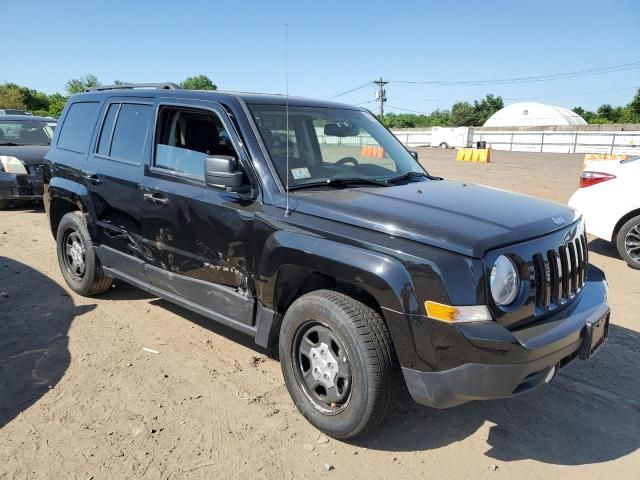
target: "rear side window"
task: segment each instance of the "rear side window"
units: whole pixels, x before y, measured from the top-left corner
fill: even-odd
[[[57,144],[58,148],[72,151],[78,153],[85,153],[89,142],[89,136],[93,128],[95,117],[99,106],[99,102],[79,102],[71,105],[62,125]]]
[[[143,159],[144,147],[149,130],[152,114],[152,106],[143,104],[130,104],[124,103],[110,105],[104,120],[98,143],[97,153],[111,158],[129,161],[142,164]]]

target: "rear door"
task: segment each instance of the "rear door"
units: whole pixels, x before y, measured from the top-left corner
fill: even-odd
[[[140,194],[143,203],[142,232],[144,238],[148,277],[154,286],[188,300],[222,317],[246,324],[253,324],[252,237],[254,214],[261,206],[257,201],[245,195],[228,193],[222,190],[206,186],[204,179],[204,160],[207,155],[225,155],[249,161],[239,144],[238,138],[223,108],[218,104],[211,102],[195,102],[191,103],[159,102],[156,108],[156,123],[150,163],[145,168]]]
[[[118,269],[123,273],[144,280],[144,257],[141,240],[141,227],[139,188],[143,172],[143,166],[150,155],[151,136],[154,110],[152,101],[144,98],[127,97],[119,98],[115,97],[104,103],[99,129],[95,137],[84,174],[86,184],[92,198],[95,210],[99,257],[106,266]]]

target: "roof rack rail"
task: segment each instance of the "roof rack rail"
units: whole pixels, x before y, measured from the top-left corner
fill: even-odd
[[[104,85],[88,88],[85,89],[85,92],[124,89],[150,88],[163,89],[180,89],[180,86],[174,83],[170,82],[166,82],[164,83],[133,83],[129,84],[109,85]]]

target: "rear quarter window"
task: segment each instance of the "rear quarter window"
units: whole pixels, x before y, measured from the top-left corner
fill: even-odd
[[[89,137],[93,129],[94,124],[99,105],[99,102],[78,102],[71,105],[60,128],[60,131],[57,143],[57,147],[63,149],[72,151],[78,153],[86,153],[89,141]]]

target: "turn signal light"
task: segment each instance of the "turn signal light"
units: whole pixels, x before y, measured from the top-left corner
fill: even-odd
[[[580,177],[580,182],[579,187],[584,188],[604,182],[616,178],[615,176],[607,173],[597,172],[583,171]]]
[[[425,308],[429,317],[440,321],[450,323],[473,322],[492,320],[491,314],[485,305],[461,306],[453,306],[431,301],[425,301]]]

